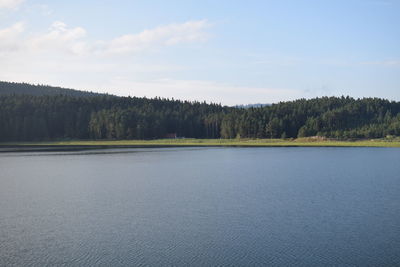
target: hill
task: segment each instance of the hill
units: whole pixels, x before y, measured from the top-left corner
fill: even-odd
[[[73,96],[77,97],[94,96],[105,95],[103,94],[96,93],[71,89],[59,87],[55,87],[47,85],[34,85],[26,83],[19,83],[0,81],[0,95],[29,95],[38,96],[51,95],[49,96],[62,95]]]
[[[380,138],[390,135],[400,136],[400,103],[377,98],[326,97],[285,102],[259,107],[237,108],[199,102],[182,101],[159,98],[118,97],[55,87],[41,86],[13,83],[1,83],[8,86],[8,94],[0,94],[0,141],[34,141],[88,139],[153,139],[174,136],[192,138],[291,138],[317,136],[330,138],[347,139]]]

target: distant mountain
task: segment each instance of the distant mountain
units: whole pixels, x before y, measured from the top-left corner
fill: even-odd
[[[240,105],[236,105],[233,107],[238,108],[242,108],[246,109],[251,108],[258,108],[267,106],[271,106],[271,104],[267,104],[257,103],[256,104],[252,104]]]
[[[62,95],[78,97],[96,96],[105,95],[105,94],[77,90],[59,87],[50,86],[46,85],[34,85],[26,83],[20,83],[8,82],[0,81],[0,95],[21,95],[44,96],[46,95],[51,96]]]

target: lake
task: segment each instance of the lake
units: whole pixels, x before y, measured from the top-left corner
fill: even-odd
[[[0,153],[0,266],[164,266],[168,265],[179,266],[230,265],[237,266],[391,266],[400,265],[400,148],[225,148],[157,148],[111,149],[80,151]]]

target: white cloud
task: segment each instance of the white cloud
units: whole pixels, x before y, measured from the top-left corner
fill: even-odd
[[[24,0],[0,0],[0,9],[2,8],[13,9],[17,8],[23,1],[24,3]]]
[[[243,86],[209,80],[190,80],[170,78],[141,78],[144,72],[151,73],[158,72],[158,76],[162,76],[164,72],[169,66],[140,65],[126,72],[125,68],[133,68],[129,65],[110,64],[88,61],[65,62],[43,61],[28,61],[20,60],[6,66],[0,65],[0,80],[46,84],[105,93],[109,93],[121,96],[154,97],[176,98],[174,99],[204,101],[229,105],[252,103],[275,103],[280,101],[297,99],[304,95],[303,91],[287,88],[261,87]]]
[[[213,81],[197,80],[190,80],[164,79],[140,81],[136,81],[129,78],[121,77],[115,77],[106,83],[95,85],[98,87],[87,87],[92,90],[96,89],[118,95],[127,96],[165,97],[168,98],[174,97],[175,99],[205,101],[217,103],[221,102],[225,105],[233,105],[247,103],[275,103],[281,101],[299,98],[302,92],[297,90],[282,88],[257,87],[243,86],[237,86],[230,84]]]
[[[40,51],[58,50],[70,52],[76,54],[82,54],[86,52],[88,46],[86,42],[82,40],[86,35],[86,30],[80,27],[68,28],[66,24],[59,21],[55,21],[51,26],[48,32],[31,37],[26,40],[27,47],[35,51]]]
[[[207,40],[208,36],[203,30],[211,25],[205,20],[201,20],[199,21],[190,21],[180,24],[171,24],[157,27],[153,29],[143,31],[137,34],[127,34],[114,39],[109,42],[104,42],[100,48],[100,52],[111,53],[124,53],[135,52],[158,46],[166,46],[179,44],[179,43],[204,41]]]
[[[8,53],[14,51],[18,50],[18,49],[20,45],[18,41],[20,36],[24,31],[24,24],[23,22],[19,22],[7,28],[3,29],[0,30],[0,56]]]
[[[47,32],[33,35],[25,34],[25,26],[23,22],[19,22],[7,28],[0,29],[0,55],[4,56],[9,55],[13,57],[20,55],[26,56],[26,54],[35,55],[45,52],[67,52],[77,54],[83,54],[87,49],[87,43],[82,39],[86,36],[86,32],[82,27],[68,28],[66,24],[62,22],[54,22]]]
[[[22,22],[18,22],[13,25],[7,28],[0,30],[0,41],[2,42],[6,42],[12,40],[14,40],[18,35],[24,31],[24,23]]]
[[[178,66],[167,62],[159,61],[150,55],[146,54],[142,58],[140,52],[149,49],[166,47],[191,42],[202,42],[208,39],[206,29],[211,25],[204,20],[186,22],[181,24],[171,24],[146,30],[136,34],[129,34],[107,41],[91,41],[87,36],[86,30],[81,27],[71,27],[60,21],[55,22],[45,31],[34,34],[26,31],[23,23],[19,22],[5,29],[0,29],[0,56],[3,54],[0,66],[0,80],[19,81],[56,85],[73,88],[112,93],[118,95],[144,96],[151,97],[159,96],[180,99],[214,102],[224,101],[221,104],[232,105],[246,103],[269,103],[301,97],[301,91],[281,88],[241,86],[213,81],[181,79],[177,76],[184,66]],[[136,54],[134,61],[118,55]]]
[[[203,30],[211,25],[205,20],[190,21],[180,24],[171,24],[157,27],[153,29],[145,30],[137,34],[127,34],[108,41],[97,41],[91,42],[86,39],[87,34],[85,29],[81,27],[69,27],[64,22],[58,21],[54,22],[49,29],[45,32],[27,35],[20,35],[24,30],[23,23],[18,23],[6,29],[0,30],[0,39],[10,49],[0,51],[1,54],[12,51],[16,52],[17,48],[22,52],[36,53],[51,52],[66,52],[78,55],[108,55],[133,53],[148,49],[166,46],[176,45],[180,43],[197,42],[201,42],[206,40],[209,36]],[[6,46],[0,44],[0,49]]]

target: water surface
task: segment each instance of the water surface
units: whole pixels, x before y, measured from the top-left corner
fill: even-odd
[[[251,265],[304,266],[389,266],[400,265],[400,149],[392,148],[151,148],[147,149],[115,149],[63,152],[0,153],[0,266],[83,266],[170,265],[181,266],[222,265],[247,266]]]

